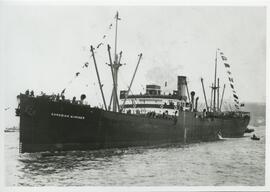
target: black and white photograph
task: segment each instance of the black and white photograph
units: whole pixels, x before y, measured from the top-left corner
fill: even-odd
[[[267,57],[267,5],[208,5],[147,5],[96,4],[44,1],[39,3],[28,1],[1,1],[0,6],[0,50],[1,112],[2,116],[1,125],[3,192],[35,187],[95,187],[126,187],[125,191],[137,187],[146,191],[163,190],[170,191],[171,187],[189,187],[193,190],[200,190],[200,187],[215,187],[233,190],[268,189],[267,174],[267,121],[266,117],[268,74]]]

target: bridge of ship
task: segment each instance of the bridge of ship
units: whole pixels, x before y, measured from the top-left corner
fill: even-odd
[[[124,113],[139,114],[146,114],[150,112],[154,112],[158,114],[166,113],[169,115],[174,115],[178,110],[183,109],[181,110],[186,110],[190,107],[188,102],[186,102],[186,96],[182,96],[178,94],[178,91],[173,91],[173,94],[161,94],[160,87],[161,86],[155,85],[147,85],[146,88],[146,93],[144,94],[130,95],[126,95],[126,91],[121,91],[120,94],[120,100],[122,101],[126,100],[124,106],[123,105],[124,110],[123,111]]]

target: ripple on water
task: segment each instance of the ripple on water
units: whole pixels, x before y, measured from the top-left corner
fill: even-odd
[[[72,151],[68,152],[63,156],[56,156],[42,157],[40,153],[28,154],[18,154],[18,132],[5,134],[5,156],[7,165],[6,170],[7,185],[12,186],[79,186],[136,185],[140,186],[165,185],[191,186],[212,185],[264,185],[265,165],[265,127],[261,127],[256,130],[257,134],[262,136],[260,141],[254,141],[250,139],[250,134],[242,138],[227,138],[219,142],[197,143],[184,146],[178,144],[166,145],[155,147],[142,147],[119,149],[88,151]]]

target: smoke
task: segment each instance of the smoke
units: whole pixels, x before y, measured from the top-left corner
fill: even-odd
[[[171,91],[172,90],[176,90],[177,88],[177,77],[179,74],[181,68],[182,70],[182,66],[180,65],[175,67],[168,64],[164,64],[152,68],[148,70],[146,74],[146,78],[149,82],[157,84],[163,87],[167,90],[167,89]],[[167,85],[165,88],[165,81]]]

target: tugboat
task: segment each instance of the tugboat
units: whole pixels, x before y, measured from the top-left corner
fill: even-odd
[[[237,111],[238,112],[221,112],[219,106],[217,109],[214,98],[213,110],[207,106],[206,98],[205,96],[206,108],[202,111],[198,111],[198,96],[196,99],[194,90],[189,94],[186,76],[178,76],[177,89],[171,93],[166,95],[162,93],[159,85],[146,85],[146,93],[135,95],[129,95],[137,70],[143,54],[139,54],[138,62],[128,89],[120,91],[120,102],[118,99],[117,82],[118,76],[118,71],[121,66],[121,51],[119,54],[116,49],[117,35],[117,27],[119,19],[118,11],[115,18],[116,35],[114,61],[112,61],[110,44],[107,47],[109,59],[109,64],[112,75],[113,86],[110,104],[106,104],[95,55],[94,46],[90,48],[92,57],[96,72],[101,95],[103,102],[103,107],[92,107],[84,103],[85,95],[82,95],[79,101],[74,98],[71,100],[65,98],[63,94],[63,90],[61,95],[48,95],[44,94],[36,96],[28,91],[24,94],[18,95],[19,105],[16,111],[16,115],[20,117],[20,123],[19,127],[20,135],[20,152],[64,151],[71,150],[85,150],[109,148],[115,148],[176,143],[187,143],[201,141],[213,141],[217,140],[222,136],[242,136],[249,122],[249,113]],[[213,89],[215,93],[218,88],[215,82]],[[202,79],[202,86],[204,91],[203,81]]]
[[[259,136],[258,138],[254,133],[253,136],[250,138],[253,140],[260,140]]]

